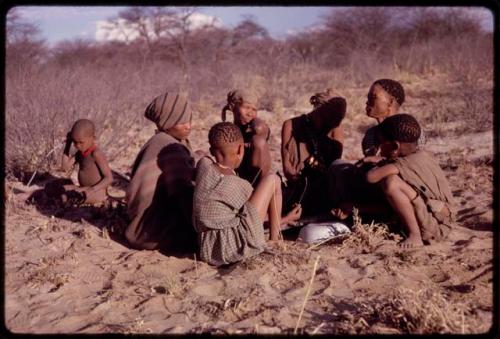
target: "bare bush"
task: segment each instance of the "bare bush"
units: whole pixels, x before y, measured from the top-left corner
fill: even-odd
[[[427,124],[464,119],[475,131],[491,126],[492,93],[491,88],[493,56],[492,34],[480,31],[475,18],[468,16],[460,9],[454,10],[454,16],[428,10],[374,7],[338,9],[327,14],[318,28],[281,40],[274,39],[250,16],[233,28],[222,28],[210,24],[194,30],[189,24],[189,18],[194,12],[191,8],[134,7],[122,12],[113,19],[116,25],[123,19],[138,29],[139,38],[125,42],[94,43],[82,40],[65,41],[47,51],[36,27],[22,21],[15,11],[10,11],[7,18],[6,67],[6,161],[8,174],[16,167],[32,171],[52,149],[60,144],[74,120],[81,118],[92,118],[97,124],[99,142],[111,158],[121,153],[140,131],[144,108],[156,96],[165,91],[189,90],[196,117],[219,113],[228,91],[234,88],[245,88],[261,95],[263,109],[278,113],[277,120],[284,113],[291,114],[310,107],[308,101],[311,94],[331,86],[346,93],[353,109],[362,110],[357,96],[376,78],[391,77],[402,81],[405,86],[416,79],[440,77],[457,84],[461,92],[448,94],[462,98],[451,105],[443,99],[446,93],[439,93],[431,98],[429,104],[409,106],[427,116]]]

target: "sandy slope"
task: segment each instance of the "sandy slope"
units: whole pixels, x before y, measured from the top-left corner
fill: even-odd
[[[371,237],[369,242],[328,243],[313,249],[304,244],[287,240],[282,247],[228,268],[215,268],[194,260],[193,256],[181,257],[165,256],[156,251],[135,251],[110,238],[109,234],[123,224],[117,211],[86,208],[76,211],[30,205],[21,201],[28,189],[20,183],[9,183],[10,189],[6,204],[5,259],[5,322],[10,331],[21,333],[85,333],[108,332],[135,333],[179,333],[208,331],[218,333],[293,333],[302,306],[316,256],[320,256],[316,273],[298,332],[317,333],[386,333],[429,332],[477,333],[487,331],[492,323],[493,296],[492,175],[492,132],[458,137],[445,143],[438,139],[429,140],[428,148],[436,153],[449,179],[460,206],[459,225],[445,242],[407,253],[397,248],[394,238]],[[124,173],[131,161],[129,157],[111,165]],[[359,144],[360,133],[347,134],[346,144]],[[207,130],[195,128],[192,139],[205,140]],[[356,158],[358,150],[346,152],[346,158]],[[276,135],[272,153],[277,156]],[[135,143],[138,150],[143,139]],[[138,151],[131,148],[130,157]]]

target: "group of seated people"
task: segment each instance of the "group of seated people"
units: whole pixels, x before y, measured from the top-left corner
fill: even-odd
[[[354,163],[342,159],[344,140],[342,122],[346,113],[346,100],[330,89],[313,95],[310,100],[313,107],[311,112],[284,121],[281,133],[281,150],[283,175],[271,173],[270,128],[263,120],[257,117],[258,101],[251,93],[239,90],[231,91],[222,112],[222,121],[212,126],[208,132],[209,154],[202,151],[193,152],[188,139],[192,122],[192,112],[186,95],[175,93],[166,93],[155,98],[146,108],[145,117],[156,124],[157,130],[141,149],[132,166],[131,179],[126,192],[126,200],[129,223],[124,236],[132,248],[169,251],[175,250],[196,251],[204,262],[215,265],[234,263],[262,252],[268,241],[272,243],[280,239],[282,227],[299,219],[324,213],[340,220],[347,220],[355,207],[362,214],[393,214],[397,217],[405,238],[400,244],[403,248],[417,247],[443,239],[450,231],[455,215],[455,204],[446,178],[437,161],[423,148],[424,138],[420,125],[412,115],[398,112],[405,99],[404,89],[398,81],[380,78],[369,87],[366,104],[366,115],[377,120],[377,124],[368,129],[362,140],[363,158]],[[101,150],[96,146],[94,125],[91,120],[81,119],[76,122],[69,133],[62,158],[64,169],[78,163],[78,185],[64,185],[62,197],[79,192],[84,203],[96,203],[106,198],[106,187],[112,183],[111,170]],[[226,122],[227,110],[233,114],[233,122]],[[70,155],[71,143],[78,151]],[[266,235],[265,227],[269,228],[269,240]]]

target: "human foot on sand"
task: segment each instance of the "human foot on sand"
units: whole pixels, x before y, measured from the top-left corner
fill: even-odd
[[[284,249],[285,245],[284,245],[282,240],[268,240],[266,243],[266,245],[263,252],[266,253],[276,255],[280,253]]]
[[[409,237],[402,241],[397,244],[403,249],[410,249],[422,247],[424,246],[422,239],[418,236],[412,236],[410,235]]]

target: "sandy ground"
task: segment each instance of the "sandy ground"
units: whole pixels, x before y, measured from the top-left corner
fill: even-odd
[[[182,257],[166,256],[156,251],[137,251],[128,248],[112,235],[123,226],[120,209],[99,209],[88,207],[72,210],[29,204],[23,201],[27,193],[40,187],[44,181],[37,181],[29,188],[18,182],[9,182],[6,206],[5,253],[5,323],[8,329],[17,333],[100,333],[107,332],[130,333],[293,333],[297,325],[297,333],[481,333],[490,330],[493,315],[493,166],[493,132],[475,134],[430,139],[426,147],[435,153],[447,175],[460,207],[457,227],[444,242],[412,251],[402,251],[395,245],[399,236],[370,233],[369,220],[363,220],[367,234],[355,234],[343,241],[334,241],[315,247],[293,241],[293,234],[280,247],[239,264],[224,268],[215,268],[196,260],[192,254]],[[125,174],[138,149],[153,132],[153,127],[145,130],[127,154],[110,165]],[[360,154],[359,146],[362,133],[353,128],[346,133],[346,159],[356,159]],[[216,121],[216,117],[209,117],[191,132],[195,148],[203,147],[207,131],[204,127]],[[276,169],[279,157],[279,128],[271,140]],[[298,320],[307,292],[309,293],[302,317]],[[319,255],[315,275],[309,288],[314,265]],[[263,119],[273,119],[264,112]]]

